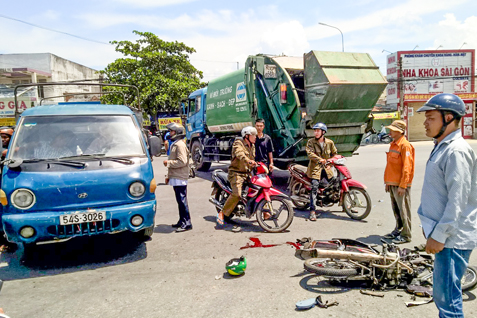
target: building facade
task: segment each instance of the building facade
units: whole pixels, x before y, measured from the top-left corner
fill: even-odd
[[[465,101],[467,113],[462,120],[461,127],[464,138],[477,138],[477,124],[475,120],[477,94],[475,90],[475,50],[427,50],[425,51],[398,51],[387,56],[387,79],[389,83],[387,87],[387,105],[394,106],[401,112],[403,118],[408,124],[407,136],[411,141],[428,140],[423,127],[424,114],[415,112],[430,98],[438,93],[452,93],[461,97]]]
[[[97,83],[100,76],[99,72],[93,69],[62,58],[50,53],[34,53],[30,54],[0,54],[0,125],[14,125],[15,106],[14,103],[14,85],[20,84],[58,82],[75,81],[81,81],[88,80]],[[24,87],[19,89],[17,93],[18,105],[21,111],[27,108],[35,106],[41,103],[53,102],[63,102],[73,97],[75,100],[82,101],[99,99],[99,93],[96,97],[95,94],[100,92],[100,87],[73,85],[66,86]]]

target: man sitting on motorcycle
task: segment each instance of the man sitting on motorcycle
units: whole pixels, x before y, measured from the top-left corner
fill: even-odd
[[[307,154],[310,160],[308,166],[307,175],[312,181],[312,189],[310,195],[310,214],[309,219],[312,221],[316,221],[316,209],[315,205],[317,194],[319,187],[325,187],[328,185],[328,181],[334,176],[330,166],[326,166],[327,159],[331,158],[338,154],[333,141],[324,137],[327,131],[327,126],[323,123],[318,123],[313,126],[315,138],[312,138],[307,142],[306,149]]]
[[[216,221],[218,226],[225,226],[225,221],[229,219],[231,214],[240,200],[243,185],[246,180],[251,169],[257,165],[255,161],[255,144],[257,133],[257,131],[254,127],[248,126],[243,128],[241,132],[242,138],[238,138],[233,142],[232,151],[231,163],[228,170],[228,179],[232,188],[232,193],[225,202],[223,210],[217,214]]]

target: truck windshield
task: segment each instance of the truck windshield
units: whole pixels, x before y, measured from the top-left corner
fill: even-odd
[[[109,116],[51,116],[23,117],[17,128],[9,156],[12,159],[32,160],[57,159],[79,155],[115,156],[116,157],[145,155],[145,151],[140,138],[140,133],[131,116]]]

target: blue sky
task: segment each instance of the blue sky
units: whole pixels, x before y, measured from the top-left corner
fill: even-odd
[[[0,15],[22,20],[48,28],[107,43],[112,40],[137,40],[132,30],[151,32],[168,41],[181,41],[198,50],[191,57],[191,62],[204,73],[204,80],[209,80],[237,69],[237,61],[242,68],[248,55],[263,53],[299,56],[312,50],[342,51],[341,36],[338,30],[317,24],[321,22],[337,27],[344,33],[344,51],[369,53],[382,72],[386,74],[386,51],[411,50],[417,45],[419,50],[432,49],[458,49],[464,44],[465,49],[477,49],[477,0],[452,0],[377,1],[373,0],[335,1],[292,1],[288,0],[262,1],[173,0],[33,1],[28,0],[15,2],[0,0]],[[59,56],[96,69],[102,69],[121,55],[114,51],[114,46],[88,41],[38,28],[0,17],[1,42],[0,53],[37,53],[50,52]]]

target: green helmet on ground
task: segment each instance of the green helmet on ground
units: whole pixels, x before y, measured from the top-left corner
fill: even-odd
[[[230,261],[226,263],[226,269],[229,274],[235,276],[243,275],[247,266],[247,264],[246,260],[244,256],[241,256],[243,257],[231,259]]]

